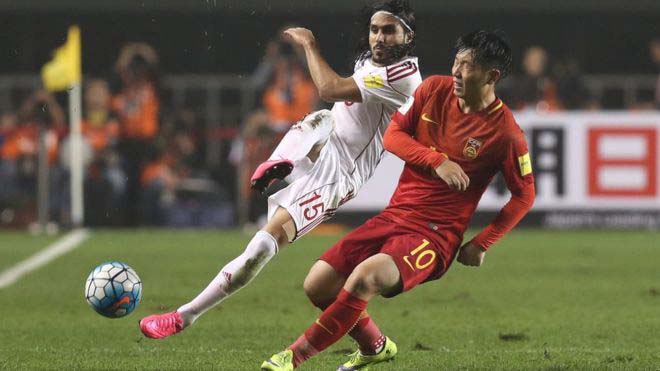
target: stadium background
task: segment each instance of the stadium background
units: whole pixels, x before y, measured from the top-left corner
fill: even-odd
[[[82,53],[85,82],[98,77],[109,83],[110,94],[119,94],[123,87],[115,66],[122,47],[137,42],[152,47],[159,60],[153,65],[159,104],[155,124],[159,131],[144,142],[150,149],[141,155],[139,177],[151,163],[152,184],[168,177],[164,192],[144,179],[127,202],[126,186],[101,180],[87,186],[87,224],[117,226],[150,225],[228,227],[258,222],[263,210],[264,200],[245,189],[245,176],[275,143],[264,143],[258,136],[270,131],[274,139],[303,113],[326,105],[321,101],[295,102],[272,101],[264,106],[264,93],[274,85],[278,72],[257,76],[268,55],[267,49],[285,24],[299,24],[313,29],[330,64],[344,75],[349,73],[359,30],[356,14],[361,4],[350,1],[323,2],[265,1],[136,2],[124,1],[95,3],[34,1],[0,3],[0,16],[9,31],[2,38],[4,56],[0,61],[0,107],[4,113],[16,113],[40,85],[37,73],[50,58],[55,47],[63,43],[68,25],[77,24],[82,30]],[[622,6],[618,1],[544,2],[444,2],[440,5],[422,0],[416,5],[419,26],[417,51],[423,75],[448,73],[454,38],[476,27],[505,30],[514,50],[514,75],[503,83],[498,93],[513,108],[542,113],[572,110],[619,110],[627,112],[657,108],[656,91],[659,54],[654,61],[650,46],[656,38],[660,5],[652,1],[634,1]],[[35,221],[37,210],[35,170],[16,175],[16,170],[7,177],[23,176],[25,182],[12,187],[0,197],[1,225],[19,227]],[[67,194],[67,172],[53,154],[49,186],[48,219],[60,225],[70,224]],[[526,76],[523,63],[527,50],[541,47],[547,61],[537,77]],[[121,122],[119,132],[110,134],[108,150],[116,149],[116,159],[127,162]],[[358,216],[337,219],[353,225],[383,206],[382,202],[358,209]],[[174,146],[184,153],[163,166],[163,157]],[[115,202],[108,203],[97,189],[104,186],[113,189]],[[14,128],[36,118],[19,114],[14,120]],[[58,143],[67,139],[66,124],[56,128]],[[138,173],[123,164],[118,165],[119,174]],[[66,93],[54,95],[62,107],[67,107]],[[571,164],[564,154],[557,154],[565,163],[555,164],[555,170]],[[2,141],[8,143],[11,129],[3,129]],[[566,186],[582,181],[561,176]],[[287,117],[276,117],[283,108],[293,112]],[[533,217],[526,221],[544,225],[543,218]],[[255,117],[253,113],[265,108],[267,117]],[[246,150],[239,144],[256,145],[260,141],[260,147]],[[33,154],[18,153],[5,162]],[[142,205],[142,215],[130,204]],[[493,214],[475,220],[481,223]]]
[[[177,1],[0,0],[0,115],[0,274],[65,235],[71,225],[65,157],[67,93],[41,94],[40,69],[66,39],[68,26],[78,24],[82,37],[83,95],[93,79],[113,97],[125,95],[126,83],[120,78],[117,60],[128,44],[155,51],[157,62],[146,62],[159,105],[155,134],[140,139],[138,170],[126,168],[136,149],[126,145],[124,123],[107,120],[86,135],[89,142],[102,137],[103,148],[90,151],[85,180],[85,224],[93,231],[81,248],[0,289],[1,322],[6,334],[0,341],[0,368],[51,368],[250,369],[300,331],[316,315],[302,295],[302,278],[315,258],[349,229],[382,208],[398,175],[382,170],[363,196],[346,205],[346,210],[270,265],[256,282],[194,329],[169,343],[138,342],[133,320],[109,323],[86,308],[81,296],[83,279],[95,264],[114,258],[132,264],[145,283],[145,302],[131,318],[170,308],[198,291],[226,260],[237,254],[263,218],[264,199],[248,191],[246,178],[295,119],[277,116],[284,112],[306,112],[325,103],[292,99],[264,101],[269,89],[282,96],[281,78],[289,71],[304,71],[290,49],[270,47],[285,24],[307,26],[315,33],[323,54],[337,71],[349,75],[358,33],[363,31],[355,17],[363,1]],[[443,281],[391,302],[377,301],[373,314],[393,321],[387,325],[408,352],[395,369],[651,369],[659,365],[658,320],[658,230],[660,226],[660,150],[660,3],[656,1],[417,1],[417,53],[423,75],[449,73],[455,37],[477,28],[505,30],[514,51],[514,71],[498,90],[526,129],[541,189],[536,210],[491,253],[480,271],[454,267]],[[501,184],[494,184],[472,226],[486,224],[506,199]],[[50,160],[45,202],[38,197],[39,132],[45,135]],[[127,202],[125,176],[131,170],[139,177],[134,202]],[[308,369],[327,368],[343,359],[339,351],[311,363]],[[288,304],[270,305],[263,293],[289,295]],[[546,67],[536,75],[524,71],[525,56],[537,69],[546,55]],[[222,320],[254,312],[250,325]],[[264,66],[267,60],[288,66],[276,74]],[[117,106],[110,97],[101,103],[110,114]],[[229,349],[225,365],[217,366],[218,354]],[[455,321],[437,321],[440,311]],[[383,169],[397,169],[391,158]]]

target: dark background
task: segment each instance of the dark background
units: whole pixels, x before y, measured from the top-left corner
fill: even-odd
[[[282,26],[295,20],[300,24],[313,30],[328,61],[341,72],[348,72],[359,29],[356,16],[364,1],[301,1],[297,0],[269,1],[248,0],[240,1],[203,0],[199,1],[166,0],[155,1],[14,0],[0,2],[0,74],[37,72],[49,58],[54,45],[63,44],[69,24],[76,23],[82,28],[83,52],[83,67],[86,74],[108,75],[121,45],[128,41],[145,41],[155,46],[160,54],[162,71],[169,73],[251,73],[263,54],[264,45]],[[655,37],[660,37],[660,1],[593,1],[589,0],[573,1],[412,1],[417,13],[418,31],[418,53],[424,74],[447,72],[452,58],[451,47],[456,37],[465,32],[479,28],[504,30],[509,36],[514,52],[514,67],[518,70],[521,53],[528,46],[537,44],[546,47],[553,58],[575,57],[586,74],[612,73],[617,74],[654,73],[655,69],[648,56],[648,42]]]

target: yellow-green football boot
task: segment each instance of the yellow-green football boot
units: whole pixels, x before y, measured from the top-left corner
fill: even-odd
[[[383,349],[378,354],[372,355],[364,355],[359,350],[350,355],[350,360],[339,367],[336,371],[354,371],[359,370],[361,371],[368,370],[370,366],[379,363],[392,361],[397,353],[397,345],[389,338],[387,336]]]
[[[267,360],[262,363],[261,368],[262,371],[266,370],[269,371],[291,371],[294,369],[293,362],[293,351],[289,349],[281,352],[273,355]]]

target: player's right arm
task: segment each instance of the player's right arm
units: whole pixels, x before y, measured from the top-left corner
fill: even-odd
[[[432,77],[424,81],[404,105],[394,114],[391,122],[384,136],[384,148],[409,164],[429,169],[451,187],[460,190],[466,190],[469,184],[469,178],[458,164],[448,159],[447,155],[434,150],[417,141],[414,137],[417,125],[421,112],[433,86]]]
[[[331,68],[322,56],[319,50],[314,36],[310,30],[298,27],[285,30],[284,34],[290,37],[296,43],[300,45],[304,48],[310,74],[318,90],[320,98],[329,102],[345,101],[358,102],[362,102],[362,97],[359,88],[354,79],[350,77],[346,78],[340,76]]]

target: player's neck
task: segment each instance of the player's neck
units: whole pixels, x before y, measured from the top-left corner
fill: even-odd
[[[406,56],[403,57],[398,59],[391,59],[386,61],[376,62],[373,58],[372,56],[370,59],[370,63],[375,66],[378,67],[384,67],[392,65],[397,63],[401,61],[406,58],[408,57]]]
[[[463,113],[473,113],[478,112],[484,109],[490,105],[496,100],[496,96],[493,89],[491,89],[486,92],[477,96],[471,97],[467,96],[463,98],[459,98],[459,107]]]

